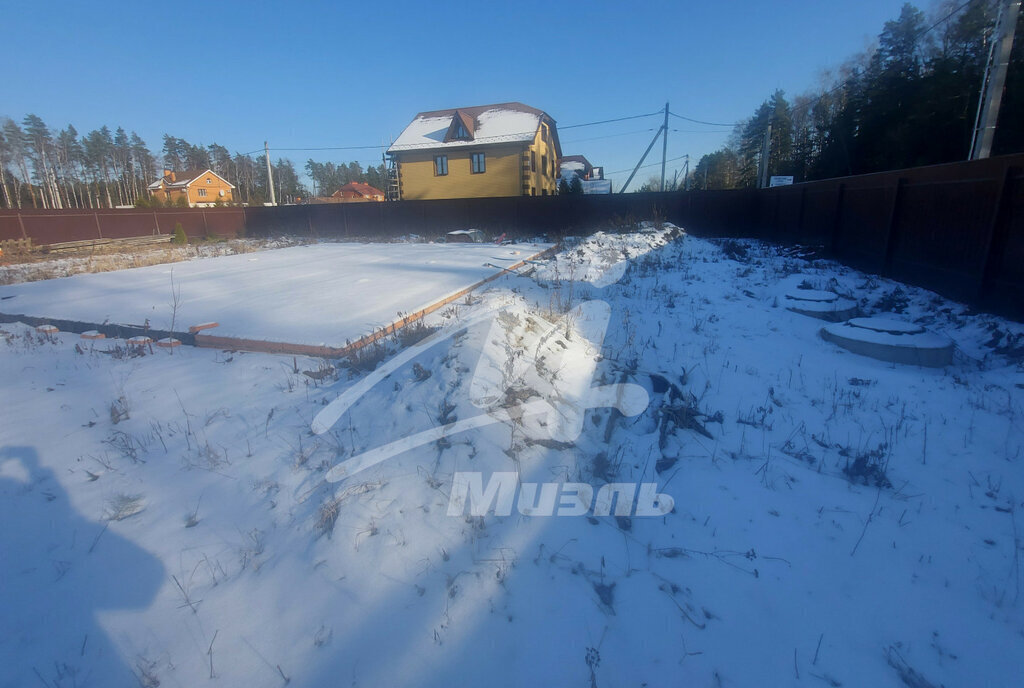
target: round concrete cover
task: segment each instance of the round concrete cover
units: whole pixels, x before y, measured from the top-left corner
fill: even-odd
[[[858,314],[857,304],[855,301],[842,297],[830,291],[796,289],[785,294],[785,307],[789,310],[804,315],[833,322],[844,321]]]
[[[916,334],[925,332],[925,328],[917,324],[888,317],[880,316],[878,317],[863,317],[851,319],[848,324],[851,326],[895,335]]]
[[[787,299],[802,301],[821,302],[834,302],[840,297],[834,292],[815,290],[796,290],[786,294]]]
[[[831,324],[823,328],[820,333],[823,338],[855,353],[889,362],[934,367],[942,367],[952,363],[954,344],[950,338],[942,334],[928,331],[919,325],[890,317],[877,317],[855,318],[847,322]]]

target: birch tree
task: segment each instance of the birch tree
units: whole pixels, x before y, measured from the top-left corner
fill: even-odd
[[[0,132],[0,187],[2,191],[5,208],[12,208],[14,207],[8,185],[6,169],[10,163],[11,156],[7,140],[1,129]]]
[[[16,193],[18,209],[22,207],[20,185],[27,185],[34,208],[38,206],[35,190],[31,182],[31,178],[28,171],[24,141],[24,133],[17,123],[11,119],[7,119],[4,124],[3,131],[13,159],[20,177]],[[16,175],[14,179],[19,179]]]

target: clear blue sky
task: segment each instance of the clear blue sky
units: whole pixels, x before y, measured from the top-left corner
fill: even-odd
[[[269,140],[272,148],[380,145],[392,141],[417,111],[517,100],[545,110],[562,126],[659,110],[668,100],[674,112],[715,123],[746,118],[777,87],[793,96],[815,85],[821,72],[863,49],[899,11],[904,0],[801,0],[766,2],[603,2],[377,2],[213,3],[200,15],[201,3],[150,2],[100,3],[27,3],[2,0],[5,66],[0,94],[0,115],[19,119],[33,111],[56,130],[71,122],[82,133],[105,124],[137,131],[158,155],[164,132],[201,144],[217,142],[236,152],[250,152]],[[659,122],[653,118],[562,131],[563,154],[580,153],[612,172],[634,166]],[[672,120],[668,157],[690,154],[695,159],[722,146],[728,131]],[[378,152],[366,151],[276,152],[302,166],[307,159],[379,163]],[[641,181],[656,170],[650,167],[637,176]],[[930,0],[918,4],[928,12]]]

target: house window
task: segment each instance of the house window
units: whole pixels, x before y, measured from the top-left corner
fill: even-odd
[[[448,174],[448,158],[446,155],[434,156],[435,176],[444,176]]]
[[[465,128],[463,124],[459,123],[457,126],[455,134],[455,138],[468,138],[469,136],[468,132]]]
[[[485,153],[473,153],[471,157],[471,171],[474,175],[486,172]]]
[[[530,194],[531,196],[535,196],[536,194],[536,189],[533,187],[531,187],[530,190]]]
[[[212,178],[207,178],[206,181],[207,185],[212,184]]]
[[[542,173],[546,173],[546,172],[548,168],[547,160],[547,156],[543,154],[542,159],[542,163],[541,165]]]
[[[198,196],[201,197],[206,197],[207,195],[207,190],[204,188],[200,188],[196,191],[198,191]]]
[[[548,194],[548,190],[545,188],[543,188],[542,191],[542,196],[546,196]]]
[[[531,172],[536,172],[536,152],[531,150],[530,156],[531,154],[530,168]]]

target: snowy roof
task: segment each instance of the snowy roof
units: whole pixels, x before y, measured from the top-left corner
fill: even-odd
[[[545,112],[517,102],[425,112],[418,113],[388,150],[388,153],[409,150],[462,147],[485,144],[533,141],[542,120],[547,120],[557,141],[553,120]],[[457,136],[456,122],[465,125],[465,136]]]
[[[591,164],[583,155],[571,155],[563,156],[559,161],[559,177],[570,179],[573,174],[582,178],[589,175],[594,168]]]

